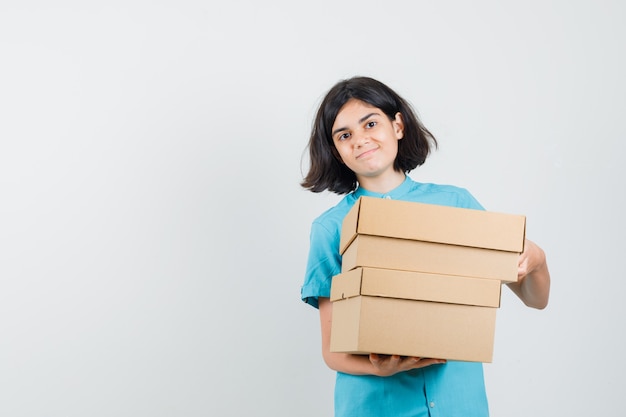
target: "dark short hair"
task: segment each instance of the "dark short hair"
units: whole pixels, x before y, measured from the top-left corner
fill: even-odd
[[[390,120],[394,120],[398,111],[402,114],[404,125],[403,139],[398,142],[398,151],[394,164],[394,170],[407,173],[424,163],[432,148],[437,148],[436,139],[423,125],[410,104],[390,88],[381,82],[371,78],[358,76],[343,80],[334,85],[325,96],[319,107],[313,124],[308,146],[310,161],[309,171],[300,185],[306,189],[315,192],[329,191],[339,194],[346,194],[356,189],[357,185],[356,175],[346,165],[341,162],[335,148],[331,133],[332,127],[341,108],[351,99],[357,99],[381,110]]]

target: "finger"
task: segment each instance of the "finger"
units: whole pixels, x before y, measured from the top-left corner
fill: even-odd
[[[389,359],[389,363],[394,366],[397,366],[401,361],[401,357],[398,355],[391,355]]]
[[[403,359],[401,364],[399,365],[406,369],[411,369],[416,368],[422,359],[419,357],[407,357]]]
[[[413,361],[411,368],[415,369],[419,368],[423,368],[429,366],[439,364],[443,364],[447,362],[445,359],[425,358],[413,357],[415,358],[411,358]]]
[[[376,365],[378,365],[382,364],[387,361],[388,361],[389,355],[385,355],[373,353],[370,353],[369,356],[370,362]]]
[[[428,358],[423,358],[419,361],[420,365],[427,366],[433,365],[436,364],[442,364],[448,362],[444,359]]]

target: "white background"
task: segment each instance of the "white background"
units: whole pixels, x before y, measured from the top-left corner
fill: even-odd
[[[484,366],[493,416],[622,416],[626,366],[624,334],[624,211],[626,80],[624,2],[614,1],[326,1],[207,1],[39,2],[2,0],[0,14],[0,416],[331,416],[334,375],[321,360],[317,311],[299,301],[311,220],[338,200],[337,195],[309,193],[298,186],[307,165],[305,148],[315,110],[325,92],[338,80],[358,74],[377,77],[409,100],[440,143],[440,149],[411,177],[418,181],[455,184],[469,189],[488,210],[527,215],[527,234],[547,252],[553,282],[550,306],[542,311],[527,309],[505,288],[498,319],[494,362]]]

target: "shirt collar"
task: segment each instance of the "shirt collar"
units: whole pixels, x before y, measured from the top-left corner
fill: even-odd
[[[369,191],[359,185],[353,193],[355,200],[362,196],[382,198],[391,199],[399,199],[410,191],[413,182],[407,174],[404,181],[399,185],[395,188],[386,193],[380,193]]]

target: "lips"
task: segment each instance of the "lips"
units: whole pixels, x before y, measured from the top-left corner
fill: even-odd
[[[360,159],[364,157],[366,157],[372,154],[379,149],[377,148],[372,148],[361,153],[356,156],[356,159]]]

